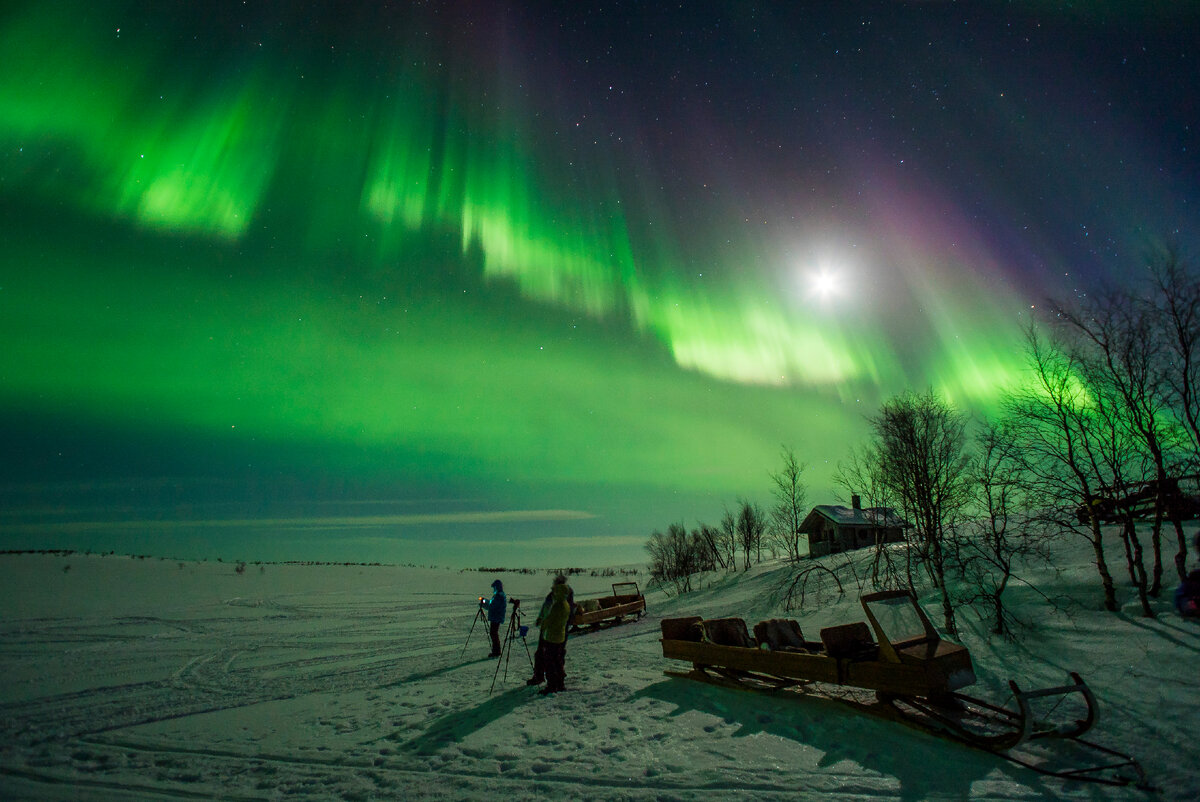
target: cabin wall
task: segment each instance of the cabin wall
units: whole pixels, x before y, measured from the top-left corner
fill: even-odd
[[[874,546],[878,537],[882,543],[903,542],[903,530],[898,527],[861,527],[839,526],[831,521],[821,521],[819,531],[810,535],[809,556],[816,557]]]

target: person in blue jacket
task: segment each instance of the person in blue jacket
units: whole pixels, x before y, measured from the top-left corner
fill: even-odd
[[[506,595],[503,590],[502,580],[497,579],[492,583],[493,597],[486,603],[488,615],[491,644],[490,658],[501,657],[501,644],[499,630],[505,619],[507,603]]]

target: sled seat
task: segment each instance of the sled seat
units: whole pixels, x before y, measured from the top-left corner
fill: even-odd
[[[830,657],[853,660],[877,660],[879,649],[872,637],[870,629],[864,621],[820,629],[821,640],[826,652]]]
[[[665,619],[661,620],[661,631],[663,640],[676,640],[698,642],[703,640],[702,618],[698,616]]]
[[[770,619],[757,623],[754,627],[754,636],[760,646],[775,651],[785,651],[811,653],[819,652],[823,646],[820,642],[805,641],[799,622],[791,619]]]
[[[706,640],[714,644],[747,648],[756,648],[757,644],[749,635],[745,622],[740,618],[725,618],[721,619],[710,619],[703,621],[703,627]]]

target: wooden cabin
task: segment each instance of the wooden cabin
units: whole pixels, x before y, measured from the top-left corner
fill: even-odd
[[[904,540],[904,531],[911,526],[888,507],[874,507],[862,508],[859,496],[853,495],[851,507],[836,505],[816,505],[800,525],[799,532],[807,536],[810,558],[873,546],[880,543],[900,542]]]

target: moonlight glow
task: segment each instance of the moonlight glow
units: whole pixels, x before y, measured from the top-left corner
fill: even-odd
[[[841,289],[841,281],[839,275],[829,269],[822,269],[811,276],[810,283],[813,294],[823,301],[839,294]]]

